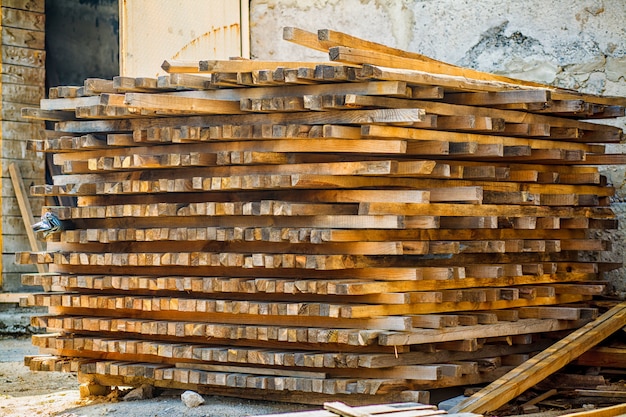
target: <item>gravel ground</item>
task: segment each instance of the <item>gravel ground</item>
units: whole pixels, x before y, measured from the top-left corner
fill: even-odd
[[[180,400],[180,391],[166,391],[154,399],[128,402],[104,397],[96,397],[85,399],[80,399],[76,375],[56,372],[31,372],[23,363],[23,356],[38,354],[38,350],[31,345],[30,338],[5,338],[0,339],[0,417],[19,416],[56,417],[169,417],[173,416],[188,417],[227,417],[256,416],[265,414],[316,409],[320,409],[312,406],[255,401],[233,398],[213,396],[204,396],[205,404],[195,408],[188,408]]]

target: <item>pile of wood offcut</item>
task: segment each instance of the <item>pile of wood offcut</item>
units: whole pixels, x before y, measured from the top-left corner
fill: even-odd
[[[32,318],[34,325],[48,330],[32,339],[46,356],[28,358],[31,369],[77,371],[86,394],[100,386],[151,384],[206,393],[316,404],[343,400],[352,405],[404,401],[427,402],[432,389],[490,382],[604,312],[592,299],[606,290],[599,273],[619,265],[593,261],[611,246],[595,232],[617,227],[609,202],[614,192],[596,166],[626,163],[626,155],[605,153],[605,143],[620,143],[624,134],[620,128],[588,121],[623,116],[626,99],[585,94],[461,68],[329,30],[313,33],[286,27],[284,39],[330,53],[329,62],[280,62],[237,59],[163,63],[168,75],[157,78],[86,79],[83,86],[53,88],[38,108],[24,109],[24,117],[55,121],[55,128],[31,144],[32,151],[52,153],[59,171],[52,184],[32,187],[32,194],[71,202],[43,208],[61,219],[62,230],[47,237],[47,251],[19,253],[18,263],[48,264],[49,272],[23,275],[24,284],[43,286],[44,292],[29,295],[27,305],[49,307],[49,315]]]

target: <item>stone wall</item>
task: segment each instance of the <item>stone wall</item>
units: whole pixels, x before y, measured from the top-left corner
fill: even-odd
[[[626,96],[626,2],[622,0],[527,0],[521,1],[497,0],[252,0],[250,6],[251,56],[258,59],[307,60],[327,60],[327,55],[282,41],[282,26],[293,26],[312,31],[325,28],[341,31],[376,42],[426,55],[445,62],[591,93]],[[620,229],[604,237],[613,241],[613,253],[602,254],[605,261],[626,262],[626,184],[624,167],[610,166],[602,170],[617,190],[614,206],[621,223]],[[626,270],[622,268],[606,274],[618,294],[626,295]],[[623,145],[608,146],[607,152],[626,152]],[[626,117],[608,122],[626,129]]]

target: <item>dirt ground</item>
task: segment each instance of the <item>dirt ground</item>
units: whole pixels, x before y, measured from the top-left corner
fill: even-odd
[[[18,416],[57,417],[161,417],[170,416],[193,417],[225,417],[254,416],[266,414],[315,409],[315,406],[309,406],[253,401],[241,399],[212,396],[204,396],[206,403],[196,408],[188,408],[180,401],[180,391],[165,392],[154,399],[128,402],[124,401],[113,401],[100,396],[82,400],[79,396],[78,383],[75,374],[52,372],[31,372],[23,363],[23,356],[38,354],[37,348],[33,347],[28,337],[10,338],[0,338],[0,417]]]

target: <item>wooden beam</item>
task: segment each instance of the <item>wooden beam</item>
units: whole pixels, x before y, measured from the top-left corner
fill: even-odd
[[[248,72],[258,70],[274,70],[279,67],[288,68],[314,68],[320,65],[329,66],[340,66],[343,64],[331,62],[318,62],[296,61],[271,61],[249,60],[201,60],[198,64],[199,72],[203,73],[224,72],[229,73]]]
[[[166,60],[162,63],[161,67],[163,70],[171,74],[176,73],[199,73],[199,61],[187,60]]]
[[[25,187],[18,167],[15,162],[11,162],[9,166],[9,172],[23,221],[30,246],[32,251],[39,251],[41,250],[35,233],[32,228],[33,220],[33,214]],[[39,273],[43,273],[47,271],[44,265],[37,264],[37,269]],[[0,288],[2,283],[1,276],[0,278]]]
[[[307,31],[296,27],[283,27],[283,39],[290,42],[322,52],[327,53],[330,47],[338,45],[329,41],[321,40],[316,33]]]

